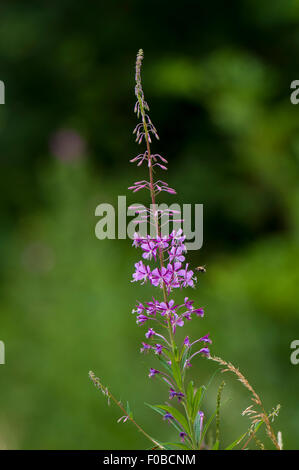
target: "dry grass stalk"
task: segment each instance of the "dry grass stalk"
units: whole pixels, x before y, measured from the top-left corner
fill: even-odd
[[[253,425],[261,421],[265,423],[267,435],[270,438],[277,450],[282,450],[277,440],[274,432],[271,426],[269,418],[264,408],[261,400],[259,396],[255,391],[243,374],[231,363],[227,362],[220,358],[215,356],[210,356],[210,359],[220,364],[225,367],[221,372],[232,372],[244,386],[252,395],[252,401],[261,408],[261,412],[259,413],[252,408],[253,404],[242,413],[249,415]],[[253,437],[254,433],[250,436]]]

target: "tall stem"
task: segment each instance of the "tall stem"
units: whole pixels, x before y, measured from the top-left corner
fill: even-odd
[[[140,111],[141,114],[145,137],[147,152],[149,174],[150,192],[152,204],[152,209],[154,224],[156,228],[156,233],[157,237],[161,237],[161,231],[159,221],[159,217],[157,212],[156,203],[155,190],[153,176],[153,171],[152,158],[149,138],[149,134],[142,97],[138,93],[138,99]],[[169,336],[171,345],[172,353],[174,359],[179,365],[179,361],[176,356],[176,347],[172,328],[171,319],[171,313],[169,313],[167,317]],[[193,448],[196,449],[196,444],[194,436],[193,427],[193,423],[188,411],[188,407],[184,399],[183,404],[189,427],[190,431],[190,436],[192,443]],[[161,271],[164,266],[164,257],[163,252],[161,247],[159,247],[159,260]],[[164,302],[167,303],[168,299],[168,294],[166,286],[163,280],[162,288],[163,292]],[[184,382],[184,378],[179,366],[181,377],[182,390],[185,396],[186,398],[186,392]]]

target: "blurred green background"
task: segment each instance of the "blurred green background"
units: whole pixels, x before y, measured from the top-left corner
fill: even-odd
[[[1,282],[0,339],[6,344],[6,365],[0,366],[0,449],[132,449],[148,447],[147,441],[129,424],[117,425],[118,410],[108,406],[87,378],[91,368],[124,403],[128,399],[137,421],[160,441],[173,438],[171,428],[143,404],[165,401],[168,390],[147,378],[148,367],[155,364],[154,359],[138,354],[145,329],[136,327],[131,311],[136,299],[147,300],[155,291],[129,282],[138,253],[128,240],[98,240],[95,236],[95,207],[102,202],[117,203],[117,195],[128,195],[128,204],[136,201],[126,188],[134,181],[145,177],[145,168],[135,168],[127,162],[140,151],[131,134],[136,122],[134,113],[134,63],[137,50],[141,47],[146,51],[143,72],[144,91],[161,140],[152,148],[169,159],[168,183],[179,193],[171,202],[204,203],[204,247],[190,254],[190,263],[206,265],[207,271],[196,290],[187,293],[206,309],[206,317],[187,325],[191,337],[209,331],[213,339],[212,352],[238,365],[262,397],[267,411],[280,402],[282,408],[274,429],[282,431],[285,448],[299,448],[299,409],[298,404],[299,366],[290,364],[290,342],[298,338],[298,245],[299,217],[298,212],[299,108],[290,103],[290,82],[299,78],[299,2],[266,0],[159,2],[82,2],[55,0],[48,2],[1,1],[0,10],[0,78],[6,84],[6,104],[0,107],[1,177]],[[240,413],[250,404],[250,396],[234,378],[227,376],[225,393],[229,401],[222,409],[222,446],[246,430],[250,421]],[[207,383],[218,366],[203,359],[197,360],[189,374],[201,384]],[[217,372],[203,406],[207,415],[215,407],[215,394],[223,376]],[[145,202],[145,197],[139,194],[137,202]]]

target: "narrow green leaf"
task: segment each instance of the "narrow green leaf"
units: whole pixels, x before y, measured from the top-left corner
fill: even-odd
[[[172,443],[162,443],[163,446],[165,450],[174,450],[172,445],[170,444]]]
[[[171,366],[169,365],[163,356],[157,355],[159,360],[162,364],[164,368],[165,368],[167,372],[171,374],[172,372]]]
[[[199,410],[200,405],[202,401],[206,387],[203,385],[196,391],[193,402],[192,415],[192,420],[194,420]]]
[[[179,389],[182,390],[182,380],[181,375],[180,368],[178,364],[175,360],[172,360],[171,363],[172,373],[176,383]]]
[[[186,395],[186,401],[189,415],[192,414],[194,397],[194,384],[192,380],[191,380],[188,385]]]
[[[190,450],[190,446],[189,448],[187,445],[180,443],[170,443],[166,442],[168,443],[164,443],[160,444],[166,449],[169,450],[174,450],[178,448],[179,449],[186,450]],[[172,447],[169,447],[170,445]],[[166,447],[167,445],[168,447]]]
[[[126,411],[130,418],[133,418],[133,413],[130,408],[129,402],[127,400]]]
[[[147,403],[145,403],[148,407],[152,409],[158,413],[162,416],[164,416],[164,411],[157,407],[149,404]],[[182,431],[180,427],[177,425],[176,421],[172,420],[170,420],[170,424],[179,432],[181,432]]]
[[[188,385],[187,390],[187,399],[189,400],[191,405],[192,405],[193,400],[194,396],[194,382],[191,380]]]
[[[187,434],[190,434],[190,431],[188,423],[186,419],[181,412],[180,412],[175,408],[171,406],[165,405],[156,405],[156,407],[169,413],[179,422]],[[173,422],[171,419],[170,422]]]
[[[201,421],[201,418],[199,413],[197,413],[197,414],[194,421],[194,430],[195,440],[197,444],[199,443],[201,435],[201,429],[200,425]]]
[[[214,419],[216,415],[216,410],[211,416],[204,427],[202,432],[199,444],[201,444],[202,443],[206,433],[209,427]]]
[[[182,367],[184,367],[184,365],[186,361],[190,356],[191,352],[190,353],[190,348],[187,348],[186,345],[182,351],[181,360]]]
[[[176,345],[174,347],[174,351],[175,359],[178,360],[179,358],[179,351]]]
[[[230,444],[230,445],[225,448],[225,450],[231,450],[243,440],[248,433],[248,431],[243,434],[237,439]]]

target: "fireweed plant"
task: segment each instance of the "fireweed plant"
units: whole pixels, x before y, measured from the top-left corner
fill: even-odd
[[[201,408],[206,389],[204,385],[196,387],[192,380],[187,380],[186,374],[196,356],[201,356],[221,364],[223,372],[228,371],[232,372],[251,394],[252,404],[241,413],[250,419],[250,428],[225,449],[241,448],[245,450],[252,439],[260,450],[266,447],[257,436],[257,432],[264,423],[267,435],[276,449],[282,449],[281,432],[276,436],[270,423],[279,412],[279,405],[268,414],[265,411],[260,398],[240,371],[231,364],[217,357],[213,357],[210,352],[211,339],[209,334],[205,334],[199,338],[194,338],[187,334],[182,342],[178,343],[176,333],[178,329],[186,327],[190,321],[204,317],[204,309],[194,305],[194,301],[186,296],[181,304],[174,299],[174,294],[177,289],[194,288],[197,281],[196,276],[186,260],[185,236],[182,230],[173,231],[168,235],[162,234],[162,219],[164,215],[175,217],[174,211],[167,212],[157,209],[156,196],[163,192],[177,194],[164,180],[155,179],[154,174],[156,170],[166,171],[168,162],[163,156],[151,152],[152,138],[159,139],[156,129],[149,116],[149,106],[145,100],[141,80],[141,68],[143,57],[143,51],[139,50],[136,61],[135,94],[137,99],[134,111],[140,120],[134,131],[137,143],[145,146],[144,151],[130,161],[138,166],[146,166],[148,170],[148,178],[134,183],[129,189],[135,192],[146,190],[150,195],[151,206],[147,209],[134,207],[140,218],[140,223],[149,221],[153,228],[150,235],[142,236],[135,232],[133,246],[141,250],[142,259],[135,264],[132,282],[149,283],[157,289],[157,294],[148,302],[138,302],[133,311],[137,324],[145,328],[145,339],[142,343],[140,351],[144,354],[151,353],[158,359],[159,366],[151,367],[147,376],[152,380],[160,379],[168,389],[168,399],[165,404],[153,406],[148,405],[174,427],[177,437],[177,442],[162,443],[148,435],[135,420],[128,404],[124,407],[91,371],[89,375],[94,384],[108,398],[108,402],[113,401],[121,410],[123,414],[118,421],[124,423],[130,420],[146,438],[152,442],[153,448],[162,449],[220,449],[220,437],[219,428],[221,397],[224,382],[219,386],[215,412],[207,418]],[[207,444],[205,436],[214,418],[216,422],[215,436]]]

